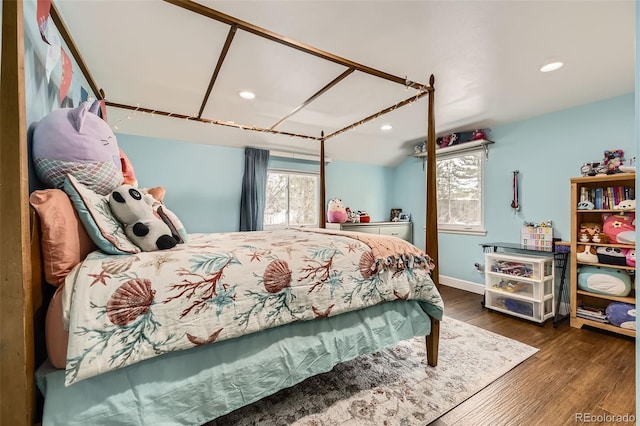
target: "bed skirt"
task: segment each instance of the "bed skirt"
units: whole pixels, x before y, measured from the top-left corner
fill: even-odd
[[[167,354],[78,382],[68,387],[64,387],[64,370],[57,370],[47,361],[36,372],[37,385],[44,396],[43,426],[63,425],[68,426],[79,425],[200,425],[283,389],[294,385],[314,375],[329,371],[338,363],[350,360],[360,355],[395,346],[399,341],[430,334],[430,319],[425,310],[434,307],[414,301],[398,301],[380,304],[361,310],[312,321],[299,322],[196,348]],[[434,312],[438,318],[442,312]]]

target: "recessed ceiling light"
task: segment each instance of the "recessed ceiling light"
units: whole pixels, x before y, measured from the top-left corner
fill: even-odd
[[[255,94],[253,92],[247,91],[240,91],[239,94],[242,98],[247,99],[253,99],[255,98]]]
[[[562,67],[563,63],[559,61],[553,61],[541,67],[540,70],[542,72],[548,72],[556,70]]]
[[[388,131],[392,129],[392,126],[389,124],[385,124],[381,126],[381,130],[386,131]]]

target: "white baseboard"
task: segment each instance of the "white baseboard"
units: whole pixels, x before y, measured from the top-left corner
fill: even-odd
[[[440,275],[439,280],[440,284],[459,289],[478,294],[484,294],[485,286],[484,284],[480,284],[473,282],[462,280],[456,278],[445,276]]]

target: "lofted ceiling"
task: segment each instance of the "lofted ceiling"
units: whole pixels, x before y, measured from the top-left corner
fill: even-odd
[[[202,0],[198,3],[281,36],[402,79],[428,84],[431,73],[435,76],[435,104],[436,134],[493,127],[635,91],[635,8],[633,0],[491,1],[360,1],[300,0],[224,1]],[[254,131],[109,107],[109,123],[119,122],[117,132],[237,147],[251,146],[306,153],[318,153],[319,141],[287,135],[328,135],[421,93],[416,89],[355,70],[284,121],[272,127],[350,68],[263,38],[239,28],[233,36],[208,98],[204,98],[232,27],[162,0],[58,0],[54,1],[98,87],[105,89],[106,101],[202,119],[273,129],[287,134]],[[427,95],[420,99],[326,140],[326,155],[338,160],[393,166],[404,160],[416,143],[426,138]],[[540,73],[539,68],[553,58],[563,60],[565,67],[550,73]],[[240,90],[253,90],[257,98],[248,101],[237,96]],[[391,131],[380,130],[381,124],[392,124]]]

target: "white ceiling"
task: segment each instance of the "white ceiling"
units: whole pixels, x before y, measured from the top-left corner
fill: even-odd
[[[346,1],[310,0],[282,1],[200,0],[203,5],[300,42],[390,74],[427,84],[431,73],[435,76],[436,133],[441,134],[453,131],[489,128],[635,91],[635,8],[633,0],[493,1]],[[162,1],[56,0],[56,5],[98,86],[105,90],[107,101],[196,116],[230,27]],[[347,68],[238,30],[201,117],[269,128],[343,72]],[[282,124],[276,130],[319,136],[321,131],[329,134],[418,93],[414,90],[356,71]],[[326,154],[334,159],[392,166],[404,160],[415,143],[426,136],[427,96],[420,100],[326,141]],[[117,132],[238,147],[251,146],[316,154],[319,145],[316,141],[155,116],[110,107],[109,123],[119,122]],[[539,67],[554,57],[563,60],[566,66],[552,73],[540,73]],[[239,98],[238,90],[254,90],[257,99],[248,101]],[[384,122],[394,125],[389,133],[379,130]]]

